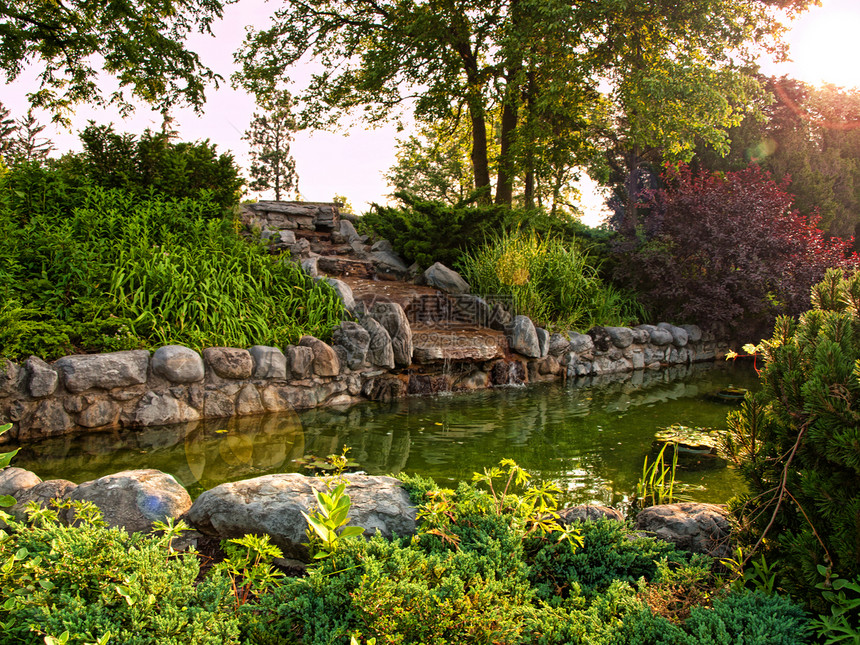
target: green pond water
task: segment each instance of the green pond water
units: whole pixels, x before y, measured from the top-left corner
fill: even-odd
[[[555,481],[563,491],[566,503],[624,504],[634,490],[646,455],[651,454],[655,433],[672,424],[724,429],[732,405],[712,400],[709,395],[729,386],[755,388],[758,380],[749,364],[700,365],[601,379],[506,388],[428,398],[411,398],[391,404],[366,403],[342,409],[316,409],[298,414],[272,415],[136,430],[111,431],[55,438],[22,447],[13,464],[36,472],[43,479],[64,478],[79,483],[125,469],[154,468],[170,473],[194,495],[218,484],[275,472],[301,472],[298,460],[307,455],[326,456],[351,446],[350,457],[370,474],[418,473],[447,485],[471,478],[472,473],[511,457],[539,479]],[[687,495],[697,501],[722,503],[744,487],[735,470],[724,467],[684,470],[677,477],[688,488]]]

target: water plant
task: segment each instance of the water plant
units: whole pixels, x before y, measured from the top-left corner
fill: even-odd
[[[656,505],[670,504],[681,499],[675,494],[676,478],[676,472],[678,460],[678,448],[677,443],[666,441],[654,461],[650,463],[647,455],[644,460],[642,474],[637,484],[633,504],[635,508],[643,508]],[[672,461],[667,465],[665,455],[666,449],[672,447]]]

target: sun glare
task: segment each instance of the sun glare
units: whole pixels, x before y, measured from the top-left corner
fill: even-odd
[[[789,75],[814,84],[829,83],[845,87],[860,87],[860,57],[858,53],[858,34],[860,30],[860,2],[856,0],[824,0],[821,7],[814,8],[796,22],[788,38],[791,48],[790,55],[793,61]]]

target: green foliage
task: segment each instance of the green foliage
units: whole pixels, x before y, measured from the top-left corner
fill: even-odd
[[[124,113],[133,109],[132,101],[143,101],[165,112],[178,103],[186,103],[200,109],[205,99],[204,88],[209,83],[217,83],[220,77],[200,62],[198,55],[185,47],[186,37],[195,32],[210,33],[210,24],[222,16],[224,2],[217,0],[195,0],[179,2],[172,0],[130,0],[120,3],[108,3],[73,0],[61,3],[24,0],[0,5],[3,29],[0,33],[0,70],[11,84],[32,62],[38,71],[39,89],[28,96],[32,105],[50,110],[56,120],[67,120],[67,114],[75,104],[118,105]],[[103,93],[103,82],[97,76],[101,71],[115,77],[120,87],[108,96]]]
[[[860,485],[860,362],[860,274],[847,277],[832,269],[812,291],[813,308],[796,320],[785,317],[777,319],[773,336],[761,344],[764,367],[761,372],[762,390],[748,395],[739,410],[729,415],[728,449],[750,486],[751,494],[735,503],[751,534],[778,572],[781,584],[819,611],[826,611],[830,602],[814,589],[820,579],[819,566],[825,566],[829,577],[849,580],[860,575]]]
[[[200,349],[210,346],[286,345],[306,333],[325,338],[343,315],[342,303],[324,281],[316,283],[295,266],[278,260],[236,236],[232,222],[222,217],[220,205],[208,198],[175,200],[156,195],[96,187],[72,188],[55,173],[23,165],[0,178],[0,292],[0,322],[0,355],[18,359],[34,354],[50,359],[75,351],[114,350],[177,343]]]
[[[1,470],[9,465],[11,461],[20,449],[21,448],[8,452],[0,452],[0,470]],[[16,502],[14,497],[7,495],[0,495],[0,507],[8,507],[13,506]],[[8,431],[12,426],[11,422],[6,424],[0,425],[0,435]]]
[[[214,202],[226,211],[237,204],[241,195],[243,182],[239,169],[230,153],[217,154],[216,146],[208,141],[188,142],[174,142],[172,133],[145,130],[141,136],[114,132],[113,125],[98,125],[91,122],[79,135],[84,148],[81,153],[68,153],[50,165],[61,174],[63,180],[72,185],[94,184],[106,188],[119,188],[143,197],[154,192],[170,198],[201,198]]]
[[[77,511],[78,526],[65,526],[58,521],[56,511],[31,507],[29,522],[17,522],[7,517],[11,533],[0,532],[0,619],[4,643],[35,643],[52,638],[61,643],[93,643],[110,634],[110,642],[130,644],[221,645],[239,642],[239,621],[229,612],[231,593],[229,581],[216,570],[196,585],[199,568],[197,556],[173,553],[168,549],[169,537],[156,538],[105,527],[93,506],[78,502],[65,505]]]
[[[237,606],[241,607],[252,597],[257,597],[281,584],[284,574],[272,567],[271,562],[276,558],[283,558],[283,552],[272,543],[269,535],[258,536],[249,534],[242,537],[221,542],[226,558],[215,567],[230,579]]]
[[[818,636],[825,639],[825,645],[832,645],[836,643],[844,643],[854,645],[860,644],[860,628],[858,624],[860,620],[860,576],[856,577],[854,582],[841,578],[828,578],[827,568],[819,564],[818,569],[820,574],[825,577],[825,581],[815,586],[822,591],[822,596],[830,605],[830,615],[821,615],[810,623],[816,631]],[[850,598],[846,592],[850,592]]]
[[[632,298],[601,280],[598,270],[598,263],[592,259],[588,249],[574,241],[567,243],[558,235],[542,236],[534,231],[516,230],[512,232],[493,232],[486,237],[484,246],[461,257],[458,267],[474,293],[507,295],[514,299],[518,311],[530,317],[537,323],[550,328],[587,330],[595,325],[621,325],[632,324],[642,317],[644,312]]]
[[[509,226],[516,220],[516,216],[509,208],[500,206],[448,205],[437,202],[423,201],[404,193],[398,193],[397,197],[405,203],[403,208],[373,205],[371,211],[360,217],[359,224],[363,232],[389,240],[397,252],[409,263],[417,262],[423,270],[437,261],[452,267],[466,249],[473,248],[492,231]]]
[[[667,442],[663,446],[654,461],[649,465],[647,455],[644,461],[642,475],[636,486],[634,505],[641,509],[650,506],[674,503],[680,499],[675,493],[675,481],[678,458],[677,444]],[[665,450],[672,446],[672,460],[670,465],[666,463]]]
[[[298,177],[295,167],[295,161],[290,153],[290,142],[296,127],[295,119],[291,113],[291,96],[285,92],[274,100],[271,96],[262,104],[263,113],[255,112],[243,139],[249,141],[251,162],[250,173],[253,180],[249,184],[249,189],[256,191],[263,191],[273,189],[276,202],[280,200],[282,192],[289,192],[298,187]]]
[[[315,560],[330,558],[340,549],[344,541],[351,537],[356,537],[363,534],[363,528],[355,526],[346,526],[350,521],[347,516],[351,506],[351,501],[349,495],[345,493],[346,483],[342,481],[327,492],[314,490],[318,509],[310,514],[302,513],[308,524],[307,534],[311,551]]]

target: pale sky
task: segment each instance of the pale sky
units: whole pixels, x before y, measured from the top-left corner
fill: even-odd
[[[396,131],[394,125],[368,130],[364,124],[351,125],[346,123],[342,133],[315,132],[298,134],[291,147],[300,180],[299,187],[302,198],[309,201],[330,201],[335,194],[345,195],[359,211],[364,211],[370,202],[385,202],[388,189],[382,175],[394,162]],[[247,143],[241,139],[255,109],[252,97],[230,88],[229,77],[233,70],[232,55],[242,41],[246,25],[264,26],[277,4],[263,0],[242,0],[225,8],[225,18],[213,27],[215,38],[196,36],[189,45],[199,53],[203,61],[227,80],[219,90],[210,89],[204,115],[198,117],[190,110],[177,110],[175,124],[182,140],[208,139],[217,145],[219,151],[232,151],[240,165],[247,167]],[[827,81],[846,86],[860,86],[860,67],[857,63],[856,44],[860,26],[860,0],[823,0],[822,6],[807,12],[796,22],[788,38],[793,62],[776,65],[763,62],[763,72],[770,74],[785,74],[812,83]],[[50,126],[45,130],[60,151],[80,149],[77,133],[91,118],[99,124],[113,122],[119,132],[141,133],[147,126],[157,130],[161,124],[160,115],[142,108],[125,121],[115,111],[79,106],[73,119],[72,132]],[[27,110],[26,93],[35,89],[35,72],[29,69],[13,84],[4,86],[0,100],[16,116],[22,116]],[[589,203],[584,203],[587,223],[596,224],[601,217],[600,198],[587,187],[582,187]],[[300,85],[309,77],[309,68],[293,70],[293,80]],[[50,116],[36,112],[37,119],[48,124]],[[111,88],[111,79],[105,79],[105,87]]]

